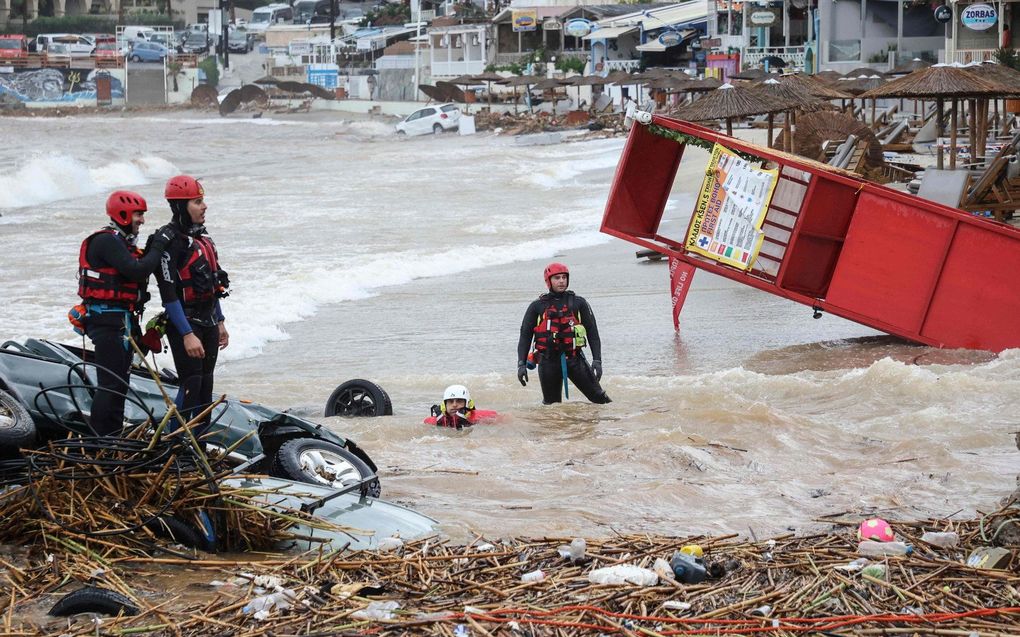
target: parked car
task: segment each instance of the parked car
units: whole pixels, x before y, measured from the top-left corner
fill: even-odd
[[[199,32],[189,31],[186,36],[181,46],[183,52],[190,54],[204,54],[209,52],[210,48],[210,41],[206,32]]]
[[[240,29],[233,29],[228,36],[228,49],[230,52],[245,53],[252,51],[254,48],[254,34],[250,34],[246,30]]]
[[[290,5],[283,3],[275,3],[259,7],[253,10],[251,18],[246,28],[252,31],[258,31],[265,32],[270,25],[284,22],[289,23],[293,20],[294,15],[293,10]]]
[[[62,44],[67,46],[62,50],[62,54],[70,55],[72,57],[88,57],[92,55],[95,45],[93,41],[88,37],[76,34],[68,34],[41,34],[36,37],[35,41],[36,51],[41,52],[48,52],[53,44]]]
[[[48,64],[70,64],[72,57],[69,45],[57,42],[49,43],[43,54],[44,61]]]
[[[337,489],[362,483],[366,494],[377,498],[381,490],[373,461],[355,442],[317,423],[255,403],[229,398],[213,410],[207,443],[214,450],[228,451],[227,458],[232,464],[279,477]],[[68,431],[91,436],[87,423],[96,389],[96,370],[93,363],[84,363],[82,357],[94,362],[94,354],[88,350],[38,339],[27,339],[23,342],[8,341],[0,345],[0,456],[46,441],[65,437]],[[369,381],[357,379],[340,384],[327,401],[326,415],[363,416],[392,414],[392,404],[384,389]],[[167,410],[159,386],[143,368],[133,368],[124,416],[129,423],[160,422]],[[177,394],[176,375],[164,369],[159,379],[170,396]]]
[[[131,48],[128,57],[131,62],[161,62],[169,56],[172,56],[170,50],[165,46],[156,42],[136,41]]]
[[[426,107],[413,112],[395,126],[398,134],[414,135],[437,134],[458,128],[461,111],[456,104],[449,103]]]
[[[126,51],[118,47],[116,40],[113,36],[97,38],[94,54],[96,58],[116,58],[125,55]]]
[[[19,34],[0,35],[0,58],[27,58],[28,54],[28,40],[24,35]]]

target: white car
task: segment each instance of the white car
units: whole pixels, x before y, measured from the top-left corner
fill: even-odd
[[[418,110],[408,116],[396,125],[396,134],[416,135],[437,134],[458,128],[461,111],[457,105],[449,103],[433,106],[429,106]]]

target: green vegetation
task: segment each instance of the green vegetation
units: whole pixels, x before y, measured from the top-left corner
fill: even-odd
[[[202,69],[205,72],[207,79],[206,83],[214,87],[218,87],[219,72],[216,58],[213,55],[202,60],[198,64],[198,68]]]
[[[361,25],[366,26],[400,25],[411,21],[410,4],[394,4],[388,3],[367,13],[362,20]]]
[[[994,56],[997,62],[1002,65],[1016,70],[1020,70],[1020,54],[1018,54],[1017,50],[1012,48],[999,48],[994,52]]]
[[[579,74],[583,74],[585,67],[587,63],[587,59],[583,57],[571,56],[566,57],[557,57],[555,64],[555,69],[566,72],[573,71]]]

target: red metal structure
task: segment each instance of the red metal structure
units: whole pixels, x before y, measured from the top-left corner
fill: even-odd
[[[1015,228],[863,180],[821,164],[774,152],[686,122],[654,115],[650,125],[635,124],[623,151],[600,230],[669,256],[674,277],[673,299],[678,313],[695,267],[912,341],[933,346],[997,351],[1020,346],[1020,232]],[[761,228],[765,236],[756,259],[746,271],[707,258],[688,249],[685,237],[670,238],[659,234],[660,223],[686,144],[708,142],[761,159],[780,171]]]

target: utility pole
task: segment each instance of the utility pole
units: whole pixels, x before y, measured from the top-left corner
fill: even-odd
[[[419,8],[416,23],[415,52],[415,64],[413,80],[412,93],[413,96],[412,101],[417,101],[418,88],[419,84],[419,65],[420,45],[421,23],[421,5],[419,1]]]
[[[330,45],[333,46],[335,41],[336,27],[337,0],[330,0]]]
[[[220,37],[223,57],[223,62],[224,68],[229,68],[229,49],[228,45],[229,35],[229,24],[227,16],[227,0],[219,0],[219,8],[221,15],[220,23],[221,31]]]

